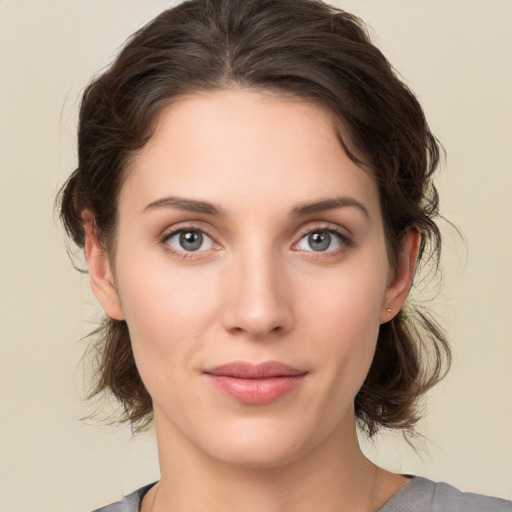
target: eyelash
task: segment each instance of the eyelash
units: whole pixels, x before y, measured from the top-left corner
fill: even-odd
[[[213,237],[203,228],[189,224],[189,225],[182,226],[171,230],[164,233],[161,238],[160,243],[164,248],[165,250],[182,259],[197,259],[199,254],[208,251],[189,251],[176,249],[169,244],[169,240],[178,234],[190,232],[192,231],[201,233],[211,239],[214,246],[219,247],[219,245],[215,242]]]
[[[300,251],[300,249],[295,249],[304,238],[313,234],[321,232],[336,236],[341,246],[333,250],[319,251],[310,250],[302,252],[309,253],[309,257],[320,258],[337,256],[342,254],[353,246],[353,242],[351,238],[337,229],[331,226],[320,225],[312,228],[305,229],[299,233],[298,241],[293,244],[292,250]],[[198,258],[198,255],[209,250],[197,251],[177,250],[169,244],[169,240],[178,234],[193,231],[198,232],[208,237],[216,248],[221,247],[215,241],[213,237],[203,228],[198,226],[191,225],[181,226],[164,233],[160,239],[160,243],[165,250],[180,258],[185,259]]]
[[[317,258],[333,257],[341,255],[353,246],[353,240],[346,234],[330,225],[319,225],[312,228],[303,229],[299,236],[299,241],[294,244],[293,247],[297,247],[300,242],[308,236],[312,235],[314,233],[327,233],[331,235],[335,235],[338,239],[341,246],[333,250],[321,251],[316,251],[312,250],[308,251],[303,251],[309,253],[309,257]]]

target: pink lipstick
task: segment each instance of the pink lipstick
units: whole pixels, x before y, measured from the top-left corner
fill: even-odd
[[[240,402],[249,405],[265,405],[276,401],[299,386],[308,373],[280,362],[271,361],[255,365],[251,363],[241,361],[237,361],[205,370],[203,372],[218,390]]]

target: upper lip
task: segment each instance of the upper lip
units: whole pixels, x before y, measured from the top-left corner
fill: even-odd
[[[305,375],[307,372],[281,362],[274,361],[270,361],[258,364],[254,364],[249,362],[240,361],[236,361],[203,370],[203,373],[211,375],[245,379],[257,379],[288,376],[296,376]]]

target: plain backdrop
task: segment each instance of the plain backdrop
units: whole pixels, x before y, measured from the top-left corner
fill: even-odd
[[[86,342],[81,340],[94,326],[100,314],[85,277],[71,268],[60,228],[52,212],[55,194],[75,165],[76,115],[80,93],[92,75],[110,62],[127,36],[170,4],[162,0],[0,0],[0,389],[1,393],[0,480],[0,512],[67,512],[92,510],[158,478],[158,465],[152,432],[133,439],[129,429],[92,425],[79,421],[92,410],[83,402],[83,376],[80,361]],[[447,148],[448,159],[439,176],[443,213],[464,233],[467,243],[444,223],[443,288],[429,305],[438,313],[455,351],[452,374],[427,397],[428,418],[421,423],[417,454],[396,436],[385,436],[365,448],[370,457],[393,470],[449,481],[462,489],[512,498],[512,387],[511,383],[512,339],[509,325],[512,314],[512,200],[511,138],[512,100],[512,2],[508,0],[341,0],[333,3],[359,15],[371,25],[374,39],[419,97],[433,130]]]

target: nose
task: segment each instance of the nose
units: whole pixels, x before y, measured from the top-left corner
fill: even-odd
[[[286,272],[278,257],[272,256],[269,250],[267,254],[261,253],[239,258],[231,267],[227,276],[225,309],[223,317],[225,329],[234,334],[244,334],[253,339],[262,339],[269,336],[281,335],[290,331],[294,322],[293,307],[293,295],[287,283]]]

